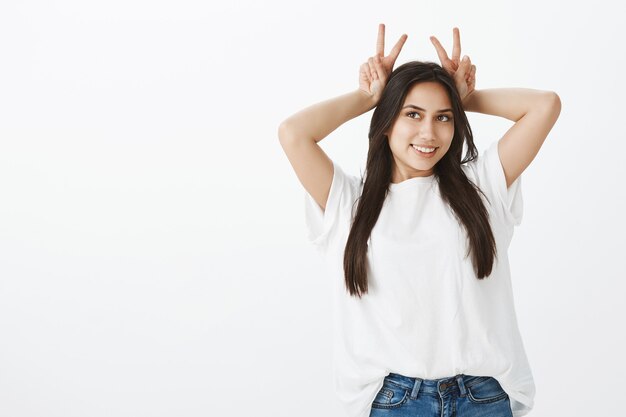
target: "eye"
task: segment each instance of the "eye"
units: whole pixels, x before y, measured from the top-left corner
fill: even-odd
[[[437,117],[441,117],[445,118],[445,119],[441,121],[448,122],[452,120],[452,117],[447,115],[440,115]],[[407,116],[411,118],[416,118],[412,115],[420,115],[416,112],[411,112],[407,113]]]

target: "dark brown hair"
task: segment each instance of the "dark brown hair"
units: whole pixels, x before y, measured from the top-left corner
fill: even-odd
[[[451,208],[460,225],[464,226],[469,240],[469,247],[466,256],[472,255],[472,261],[477,278],[482,279],[491,274],[494,259],[497,255],[495,240],[489,221],[488,212],[479,194],[483,192],[468,179],[462,169],[461,164],[474,160],[479,154],[474,144],[472,132],[453,78],[438,64],[432,62],[410,61],[396,68],[390,75],[371,119],[369,134],[369,146],[364,181],[361,175],[362,192],[352,222],[344,253],[343,261],[346,287],[350,295],[360,297],[368,291],[366,260],[369,238],[379,216],[391,182],[393,157],[387,137],[384,132],[388,131],[399,114],[409,89],[416,83],[432,81],[440,83],[447,92],[452,106],[454,126],[454,135],[449,149],[433,169],[435,179],[438,183],[442,198]],[[462,159],[463,143],[467,146],[466,156]]]

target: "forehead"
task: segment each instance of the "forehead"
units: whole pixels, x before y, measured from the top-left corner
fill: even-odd
[[[436,111],[440,109],[451,107],[451,103],[446,90],[439,82],[420,82],[411,86],[405,98],[403,105],[412,104],[423,108],[429,111]]]

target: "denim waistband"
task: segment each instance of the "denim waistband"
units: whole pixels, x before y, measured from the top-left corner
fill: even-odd
[[[488,376],[476,376],[463,374],[459,374],[451,377],[436,379],[424,379],[417,377],[411,377],[395,373],[390,373],[384,378],[397,384],[411,391],[411,398],[417,397],[418,392],[438,394],[444,396],[456,391],[462,396],[466,396],[466,388],[470,387],[475,384],[486,380],[492,378]]]

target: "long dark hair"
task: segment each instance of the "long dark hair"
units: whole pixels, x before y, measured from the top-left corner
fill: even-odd
[[[358,200],[357,210],[351,222],[351,226],[345,249],[343,261],[346,287],[351,296],[355,295],[359,297],[368,292],[366,261],[368,243],[372,230],[378,219],[392,179],[392,165],[393,157],[386,134],[399,114],[401,107],[410,88],[416,83],[432,81],[440,83],[446,90],[452,105],[454,128],[454,135],[449,149],[433,169],[435,179],[438,183],[442,199],[451,207],[455,217],[465,228],[469,241],[469,247],[466,256],[472,255],[472,261],[477,278],[482,279],[491,274],[494,259],[497,255],[495,239],[489,221],[488,212],[479,194],[483,192],[468,179],[462,169],[461,164],[474,160],[479,154],[474,144],[472,132],[453,78],[438,64],[431,62],[412,61],[398,66],[390,75],[372,116],[369,133],[369,147],[364,181],[361,176],[362,193]],[[463,142],[467,147],[466,155],[462,160]]]

